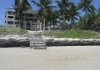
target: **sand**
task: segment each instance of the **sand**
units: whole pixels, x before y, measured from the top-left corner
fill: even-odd
[[[47,50],[42,49],[41,51],[41,49],[37,49],[23,48],[0,48],[0,70],[100,70],[100,47],[98,46],[69,46],[65,47],[61,46],[62,47],[58,47],[54,46],[56,47],[51,47],[47,48]]]

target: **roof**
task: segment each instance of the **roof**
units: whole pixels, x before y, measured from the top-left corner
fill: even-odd
[[[24,13],[33,14],[37,14],[39,12],[37,10],[29,9],[29,10],[22,12]],[[13,8],[7,8],[6,11],[15,11],[15,9]]]
[[[39,11],[35,10],[29,9],[31,10],[24,11],[23,13],[33,14],[37,14],[38,12]]]

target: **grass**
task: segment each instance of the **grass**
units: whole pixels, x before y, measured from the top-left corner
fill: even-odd
[[[100,38],[100,37],[99,33],[92,31],[78,30],[56,30],[52,31],[44,31],[43,35],[44,34],[46,36],[53,36],[57,38],[75,38],[86,39],[91,38],[96,39]]]
[[[92,31],[78,30],[53,30],[51,31],[45,31],[44,30],[43,35],[48,36],[53,36],[57,38],[75,38],[86,39],[91,38],[96,39],[100,38],[100,33]],[[0,35],[14,34],[17,34],[22,35],[28,32],[27,31],[27,30],[19,28],[13,27],[0,27]]]
[[[0,35],[4,35],[11,34],[17,34],[21,35],[26,33],[27,31],[27,30],[15,27],[0,27]]]

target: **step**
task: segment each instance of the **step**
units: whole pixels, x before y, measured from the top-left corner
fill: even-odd
[[[30,44],[30,47],[33,48],[42,48],[46,49],[46,44],[38,44],[34,43],[36,44]]]
[[[30,47],[32,48],[36,48],[34,49],[38,48],[42,48],[41,49],[43,48],[46,49],[46,44],[44,40],[42,38],[38,37],[34,37],[30,42]]]

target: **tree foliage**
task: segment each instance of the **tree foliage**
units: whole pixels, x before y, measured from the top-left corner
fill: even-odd
[[[96,9],[92,3],[93,0],[80,0],[80,2],[76,4],[75,3],[68,0],[55,0],[53,1],[57,4],[54,6],[52,4],[52,0],[43,0],[35,1],[37,0],[32,0],[33,5],[34,3],[38,8],[39,6],[38,14],[36,14],[36,16],[39,20],[39,23],[42,23],[43,27],[44,30],[46,25],[46,27],[47,27],[51,26],[49,27],[54,26],[52,27],[58,26],[63,29],[74,29],[89,30],[94,30],[99,31],[100,29],[100,8]],[[27,9],[31,8],[31,7],[28,1],[26,0],[15,0],[15,3],[13,7],[15,8],[16,14],[19,17],[20,21],[21,24],[21,18],[23,15],[22,16],[23,11],[27,10]],[[86,14],[82,15],[84,14],[80,12],[80,10]],[[33,7],[34,9],[34,6]]]
[[[20,26],[23,30],[22,18],[23,16],[23,12],[29,10],[27,9],[31,9],[32,8],[28,1],[26,0],[15,0],[15,2],[13,6],[15,10],[15,12],[18,18],[18,24],[20,24]]]

